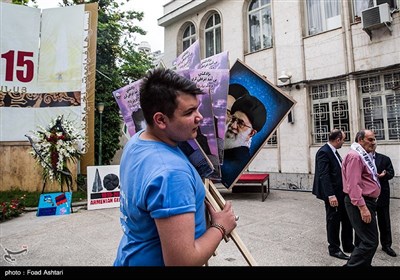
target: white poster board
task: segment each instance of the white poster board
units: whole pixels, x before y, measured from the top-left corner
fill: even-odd
[[[105,166],[87,166],[87,209],[89,210],[109,208],[118,207],[120,206],[120,190],[119,169],[120,165],[109,165]]]
[[[0,103],[0,141],[27,141],[25,134],[37,129],[39,125],[46,127],[50,119],[62,114],[70,120],[82,125],[82,133],[85,133],[86,121],[86,102],[87,74],[85,70],[88,58],[88,43],[90,14],[85,9],[85,5],[80,5],[42,10],[35,8],[0,2],[0,36],[1,40],[0,49],[0,92],[2,96]]]

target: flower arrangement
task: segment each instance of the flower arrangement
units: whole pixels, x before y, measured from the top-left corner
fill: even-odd
[[[63,118],[63,115],[59,115],[51,121],[47,128],[40,126],[38,131],[31,131],[34,135],[35,148],[32,149],[30,153],[43,168],[43,179],[46,180],[48,179],[53,182],[56,181],[62,186],[64,182],[68,182],[65,173],[71,174],[67,166],[68,161],[72,161],[75,162],[80,159],[82,153],[79,147],[84,141],[83,136],[76,130],[73,122]]]

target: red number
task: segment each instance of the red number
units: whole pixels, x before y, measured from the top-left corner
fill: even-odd
[[[17,80],[21,82],[28,82],[32,81],[34,73],[34,65],[32,60],[29,60],[24,57],[33,57],[33,52],[18,51],[18,55],[17,62],[17,66],[23,68],[23,70],[17,70],[16,73]]]
[[[21,82],[28,82],[32,81],[34,74],[34,64],[32,60],[27,58],[33,57],[33,52],[17,51],[17,66],[19,70],[16,70],[15,72],[17,80]],[[11,50],[5,53],[0,56],[6,60],[6,66],[5,81],[13,81],[14,71],[14,57],[15,51]]]
[[[6,61],[6,69],[5,80],[7,81],[11,81],[13,80],[14,64],[14,51],[10,50],[10,51],[1,55],[1,57],[5,59]]]

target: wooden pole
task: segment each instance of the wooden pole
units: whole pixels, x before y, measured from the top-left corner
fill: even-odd
[[[205,179],[206,198],[211,205],[213,206],[216,211],[221,211],[223,208],[225,204],[225,200],[224,199],[216,188],[214,184],[208,179]],[[256,262],[237,233],[235,229],[231,231],[227,238],[231,238],[234,242],[245,259],[250,266],[257,266]],[[224,239],[227,243],[230,239]]]

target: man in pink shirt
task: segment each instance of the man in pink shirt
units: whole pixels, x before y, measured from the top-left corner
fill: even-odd
[[[351,146],[351,150],[347,154],[344,159],[342,165],[343,190],[345,194],[345,206],[351,223],[356,233],[356,246],[347,262],[346,266],[371,266],[372,260],[379,244],[376,214],[377,199],[380,193],[380,186],[375,163],[372,156],[376,143],[375,133],[370,130],[361,130],[356,134],[355,141]]]

